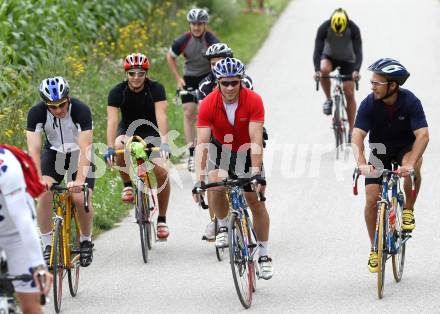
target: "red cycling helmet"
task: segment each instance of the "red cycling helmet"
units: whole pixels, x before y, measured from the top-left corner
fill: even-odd
[[[148,58],[143,54],[141,53],[132,53],[127,56],[124,61],[124,67],[125,71],[127,71],[131,69],[139,69],[148,70],[150,65]]]

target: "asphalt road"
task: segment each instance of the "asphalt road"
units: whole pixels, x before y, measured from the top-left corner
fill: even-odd
[[[258,288],[250,312],[294,313],[410,312],[439,313],[440,278],[439,193],[438,168],[434,165],[439,159],[440,148],[438,140],[440,117],[438,113],[438,87],[440,83],[440,2],[436,0],[413,1],[391,0],[349,1],[293,0],[273,29],[269,38],[248,67],[248,71],[265,103],[270,140],[265,158],[268,175],[267,203],[271,217],[270,250],[274,260],[275,274],[271,281],[258,281]],[[421,98],[430,126],[431,141],[424,158],[423,183],[416,209],[417,228],[412,239],[408,242],[404,275],[399,285],[393,282],[391,264],[387,264],[384,298],[378,301],[376,293],[376,276],[367,271],[369,242],[363,218],[363,183],[358,198],[351,195],[351,175],[354,163],[351,156],[345,161],[335,162],[330,120],[320,112],[324,96],[316,92],[313,79],[312,53],[317,26],[339,6],[346,9],[349,15],[360,27],[363,39],[364,57],[360,90],[356,96],[359,103],[369,92],[369,74],[366,67],[380,57],[392,57],[401,61],[412,74],[405,86]],[[191,197],[192,179],[185,170],[175,170],[168,219],[171,234],[167,243],[155,243],[148,265],[142,262],[138,229],[131,215],[118,226],[95,241],[95,259],[90,267],[82,270],[79,292],[75,300],[69,296],[66,280],[62,309],[63,313],[223,313],[244,311],[236,295],[228,262],[217,262],[213,245],[200,241],[208,216],[193,203]],[[54,311],[51,303],[45,311]]]

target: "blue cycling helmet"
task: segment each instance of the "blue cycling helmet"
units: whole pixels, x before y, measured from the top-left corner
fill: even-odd
[[[388,58],[381,58],[367,68],[369,70],[384,77],[389,81],[396,81],[399,85],[403,85],[410,75],[410,74],[403,65],[394,59]]]
[[[69,92],[69,86],[67,81],[61,76],[51,77],[43,80],[42,81],[39,87],[39,91],[42,98],[46,103],[60,103],[65,100],[68,96]]]
[[[245,70],[244,64],[239,60],[235,58],[226,58],[222,60],[220,60],[214,65],[213,72],[217,80],[218,79],[225,77],[233,77],[238,76],[241,78],[244,76]]]

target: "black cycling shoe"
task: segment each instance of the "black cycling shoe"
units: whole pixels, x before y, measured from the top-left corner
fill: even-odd
[[[87,241],[87,240],[80,243],[80,264],[82,267],[86,267],[90,265],[92,263],[93,257],[93,249],[94,245],[91,241]]]
[[[330,99],[328,99],[324,102],[323,107],[323,113],[326,115],[331,115],[332,111],[332,100]]]
[[[44,248],[43,257],[48,268],[50,263],[51,246],[52,245],[47,245],[45,249]]]

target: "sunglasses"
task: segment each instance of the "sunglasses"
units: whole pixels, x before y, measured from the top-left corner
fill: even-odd
[[[56,110],[58,108],[62,109],[68,104],[68,100],[64,100],[66,101],[59,103],[61,104],[55,105],[47,104],[47,106],[49,109]]]
[[[383,82],[370,80],[371,85],[374,86],[386,85],[390,82]]]
[[[146,73],[145,71],[128,71],[127,74],[128,72],[128,76],[133,77],[143,77],[147,74]]]
[[[240,81],[236,80],[232,81],[221,81],[220,84],[225,87],[231,86],[234,87],[238,86],[240,83]]]

